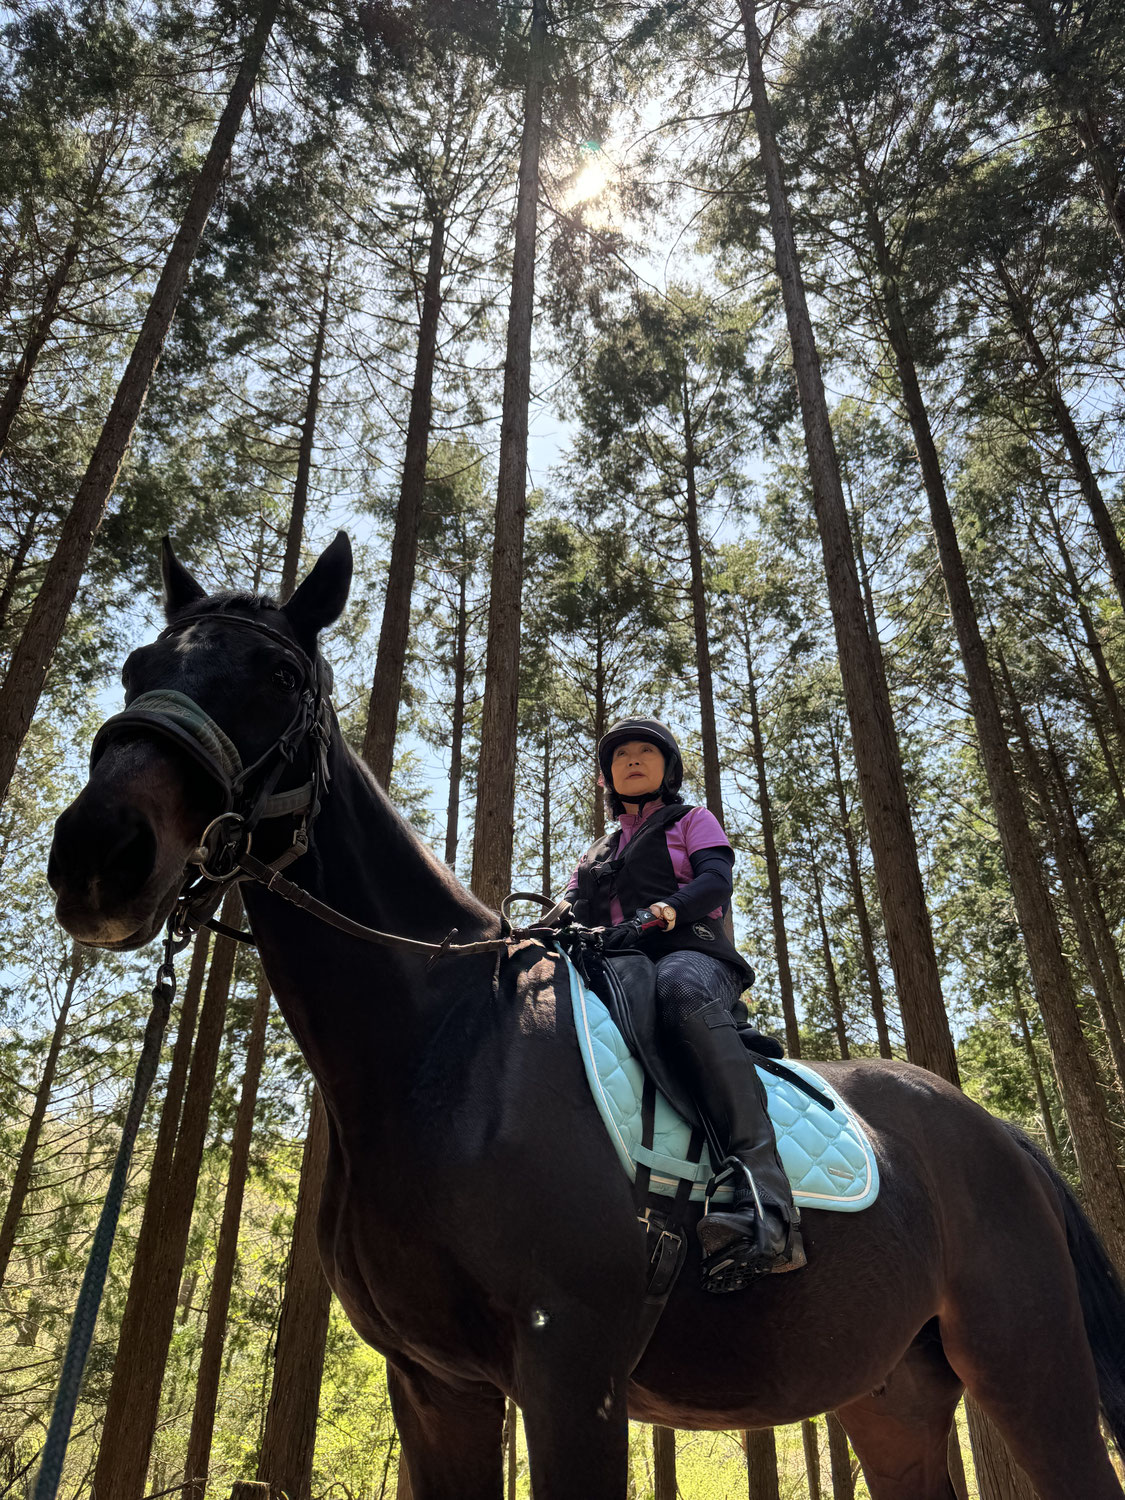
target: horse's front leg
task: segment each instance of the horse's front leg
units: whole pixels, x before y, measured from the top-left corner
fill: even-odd
[[[411,1363],[387,1360],[387,1378],[390,1397],[409,1480],[412,1500],[503,1500],[503,1454],[502,1435],[506,1400],[498,1390],[486,1385],[451,1386]]]
[[[532,1494],[539,1500],[626,1500],[628,1466],[628,1425],[627,1386],[633,1353],[628,1323],[623,1329],[617,1317],[603,1309],[563,1302],[533,1314],[533,1327],[517,1341],[517,1383],[529,1454]]]

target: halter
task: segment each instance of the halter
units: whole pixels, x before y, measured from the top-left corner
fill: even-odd
[[[181,888],[171,922],[174,932],[183,938],[202,924],[222,930],[212,915],[227,888],[250,875],[242,863],[249,858],[253,834],[262,821],[288,816],[295,819],[291,844],[267,866],[254,859],[253,864],[271,877],[308,851],[311,828],[331,779],[327,761],[332,715],[325,691],[330,684],[330,670],[272,627],[246,616],[218,611],[168,626],[157,640],[171,639],[184,631],[212,623],[249,630],[270,640],[298,672],[301,689],[297,708],[282,734],[250,766],[244,766],[239,751],[227,734],[189,695],[166,688],[143,693],[101,726],[91,747],[91,771],[111,741],[139,730],[170,740],[205,770],[223,795],[222,811],[208,824],[187,863],[199,871],[187,877]],[[311,778],[296,788],[278,792],[275,788],[307,740],[312,746]]]

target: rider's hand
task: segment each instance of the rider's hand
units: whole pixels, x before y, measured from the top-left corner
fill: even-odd
[[[650,909],[654,915],[663,919],[664,930],[671,931],[676,925],[677,914],[676,909],[667,903],[657,902],[651,904]]]

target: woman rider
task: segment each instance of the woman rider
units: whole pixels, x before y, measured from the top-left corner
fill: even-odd
[[[732,1009],[754,974],[726,934],[722,918],[731,898],[734,855],[720,823],[707,809],[685,805],[679,793],[683,771],[680,750],[671,732],[656,719],[632,718],[617,722],[599,743],[598,756],[610,810],[620,827],[588,849],[566,890],[576,919],[588,926],[620,923],[647,907],[664,927],[641,935],[638,944],[655,961],[657,1008],[670,1059],[677,1065],[723,1153],[715,1174],[732,1182],[733,1202],[728,1211],[708,1211],[698,1224],[704,1288],[714,1292],[737,1291],[761,1274],[796,1269],[805,1264],[797,1211],[781,1166],[760,1080],[736,1029]]]

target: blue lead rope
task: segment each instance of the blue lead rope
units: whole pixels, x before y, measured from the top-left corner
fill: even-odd
[[[102,1298],[111,1253],[121,1211],[131,1157],[151,1087],[157,1071],[175,987],[173,957],[176,947],[170,932],[152,993],[152,1004],[117,1154],[71,1325],[65,1357],[33,1493],[33,1500],[55,1500],[60,1480],[84,1372]]]

